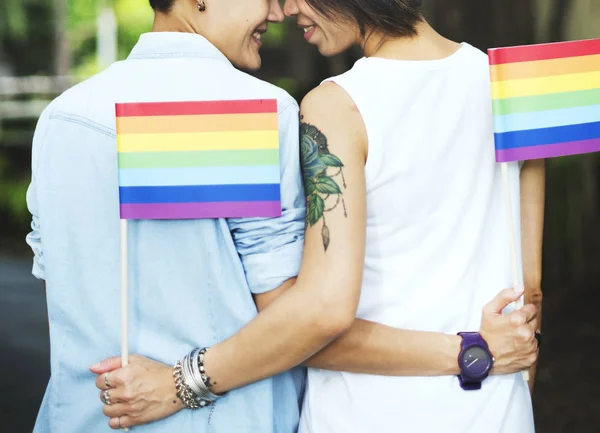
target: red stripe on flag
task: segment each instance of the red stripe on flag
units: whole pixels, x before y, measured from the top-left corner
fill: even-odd
[[[264,100],[241,100],[219,101],[196,101],[149,103],[116,103],[116,117],[170,116],[183,115],[237,114],[262,113],[277,113],[277,100],[273,99],[266,99]]]
[[[556,43],[489,49],[488,52],[490,65],[494,65],[554,59],[585,56],[600,54],[600,39],[587,40]]]

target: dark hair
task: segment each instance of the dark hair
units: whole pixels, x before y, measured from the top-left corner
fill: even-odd
[[[149,0],[150,5],[155,11],[162,12],[166,13],[170,11],[174,4],[175,0]]]
[[[424,19],[421,10],[423,0],[306,0],[309,5],[319,13],[329,19],[338,18],[347,19],[357,23],[363,36],[370,30],[381,32],[396,37],[408,37],[417,35],[416,25]]]

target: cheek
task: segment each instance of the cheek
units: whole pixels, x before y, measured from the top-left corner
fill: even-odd
[[[297,5],[299,16],[307,18],[314,23],[318,25],[327,24],[327,20],[324,20],[322,16],[321,16],[316,12],[303,0],[297,0]]]
[[[353,39],[351,34],[342,28],[335,26],[329,26],[324,29],[325,35],[330,45],[338,47],[345,46],[351,43],[352,38]]]

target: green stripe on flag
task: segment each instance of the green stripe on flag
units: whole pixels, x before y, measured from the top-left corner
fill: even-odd
[[[534,96],[502,99],[493,101],[493,114],[496,116],[509,114],[522,113],[570,108],[600,104],[600,89],[582,90],[581,91]]]
[[[249,166],[279,165],[279,149],[260,150],[234,151],[224,151],[160,152],[119,153],[118,157],[119,163],[119,168],[123,169],[136,168],[163,168],[186,167]]]

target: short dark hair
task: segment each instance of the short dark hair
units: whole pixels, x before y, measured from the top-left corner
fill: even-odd
[[[170,11],[172,8],[175,1],[176,0],[149,0],[151,6],[153,10],[166,13]]]
[[[363,36],[370,30],[381,32],[396,37],[408,37],[417,35],[416,25],[424,19],[421,9],[423,0],[306,0],[308,4],[325,17],[332,19],[337,17],[350,20],[357,23]]]

